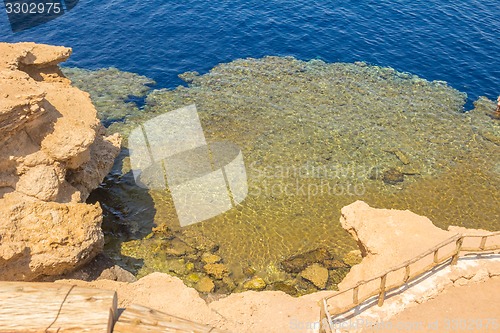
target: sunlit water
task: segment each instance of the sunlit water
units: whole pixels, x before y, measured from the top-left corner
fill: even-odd
[[[493,230],[500,228],[500,210],[494,199],[499,195],[500,122],[492,116],[496,105],[492,101],[480,100],[475,111],[463,113],[464,95],[441,81],[430,82],[410,74],[396,72],[390,68],[371,67],[364,63],[348,64],[328,64],[321,61],[302,62],[291,58],[270,58],[241,60],[218,66],[205,76],[183,75],[191,83],[189,88],[153,91],[147,96],[145,111],[129,110],[124,122],[113,123],[107,130],[127,133],[146,120],[161,114],[193,103],[197,105],[204,132],[209,142],[228,141],[236,144],[243,151],[248,179],[249,195],[238,207],[206,221],[180,229],[172,199],[167,191],[134,189],[126,152],[105,187],[110,187],[98,198],[119,211],[110,219],[116,223],[129,224],[138,240],[126,241],[120,247],[121,255],[143,260],[137,267],[140,276],[156,270],[174,272],[185,277],[193,272],[179,269],[179,261],[166,254],[172,246],[171,231],[187,234],[189,238],[208,239],[217,246],[216,252],[235,275],[244,267],[250,266],[269,283],[294,280],[297,276],[282,272],[281,262],[287,258],[319,248],[326,248],[339,260],[356,247],[355,242],[341,227],[339,221],[341,207],[360,199],[375,207],[405,209],[427,216],[438,226],[456,225]],[[105,94],[109,83],[121,84],[120,72],[101,71],[84,85],[86,72],[68,71],[68,75],[89,91],[97,90]],[[146,79],[129,75],[124,80],[141,86]],[[198,261],[199,257],[187,253],[181,264]],[[158,229],[150,234],[152,219]],[[113,117],[113,108],[108,108],[107,115]],[[116,119],[123,110],[118,107]],[[136,261],[124,261],[131,266]]]
[[[71,46],[75,52],[66,65],[92,69],[114,66],[120,70],[98,71],[65,71],[75,84],[90,93],[109,132],[118,131],[125,135],[142,121],[195,102],[208,141],[232,141],[242,150],[248,175],[249,195],[241,205],[215,218],[180,229],[169,192],[139,189],[133,182],[126,148],[102,187],[91,196],[103,205],[108,254],[141,276],[155,270],[180,275],[188,284],[205,275],[201,262],[201,254],[212,251],[221,257],[234,281],[215,281],[218,292],[239,291],[242,283],[253,275],[262,276],[268,284],[285,281],[301,294],[313,290],[295,275],[284,272],[280,263],[288,257],[319,248],[326,248],[339,260],[357,246],[339,224],[340,208],[360,198],[375,207],[408,209],[431,218],[436,225],[445,228],[451,224],[492,230],[500,228],[499,187],[499,124],[491,116],[495,104],[482,98],[473,112],[464,114],[482,94],[494,100],[500,86],[500,8],[496,1],[370,1],[254,1],[214,3],[203,1],[172,3],[157,0],[145,2],[82,0],[74,10],[49,23],[18,34],[11,33],[0,3],[0,40],[9,42],[30,41]],[[168,253],[179,241],[201,249],[178,256]],[[345,271],[332,270],[327,288],[333,288]],[[185,75],[187,81],[194,80],[189,87],[177,75],[192,70],[204,74],[217,67],[205,76]],[[267,55],[291,56],[311,63],[288,58],[269,58],[258,60],[234,60],[248,57],[261,58]],[[178,89],[149,91],[155,80],[158,88]]]

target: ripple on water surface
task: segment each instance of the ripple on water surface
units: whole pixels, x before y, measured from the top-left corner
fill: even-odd
[[[187,280],[195,274],[205,275],[199,263],[201,252],[186,251],[181,258],[169,256],[169,244],[177,242],[171,233],[208,242],[232,274],[234,286],[216,287],[225,292],[237,289],[250,276],[237,274],[249,267],[268,284],[285,281],[303,293],[312,290],[298,282],[299,276],[283,271],[280,264],[284,259],[319,248],[327,248],[335,258],[342,259],[357,245],[341,227],[339,221],[341,207],[360,199],[375,207],[405,209],[427,216],[438,226],[457,225],[494,230],[500,227],[500,209],[495,200],[499,195],[500,129],[498,120],[491,117],[495,105],[487,99],[479,99],[473,112],[463,113],[465,95],[441,82],[430,82],[409,74],[365,64],[327,63],[316,60],[305,62],[290,58],[268,57],[260,59],[247,59],[219,65],[206,74],[186,73],[182,76],[191,85],[173,90],[155,90],[147,96],[145,110],[127,114],[123,122],[112,124],[108,130],[126,134],[139,123],[165,112],[196,103],[207,141],[232,141],[243,151],[248,179],[249,195],[240,206],[216,217],[180,230],[171,198],[168,193],[153,190],[140,192],[123,183],[131,182],[126,154],[102,190],[112,201],[108,206],[128,207],[120,221],[124,226],[145,223],[136,212],[144,210],[137,197],[149,196],[156,231],[146,236],[138,233],[121,244],[121,255],[144,260],[138,266],[140,275],[159,270],[174,272]],[[85,81],[85,74],[72,73],[82,87],[92,93],[100,83],[94,80]],[[337,281],[331,281],[326,288],[334,288]],[[105,116],[109,110],[99,110]]]

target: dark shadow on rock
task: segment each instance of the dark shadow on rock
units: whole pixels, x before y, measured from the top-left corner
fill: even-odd
[[[127,270],[115,264],[115,262],[105,254],[101,253],[88,263],[76,270],[65,274],[54,276],[46,276],[38,279],[39,281],[48,282],[52,282],[63,279],[71,279],[87,281],[91,281],[104,279],[109,280],[123,282],[134,282],[137,280],[133,274]]]
[[[142,188],[136,185],[132,171],[122,174],[122,169],[124,161],[129,155],[128,149],[122,148],[119,155],[116,159],[113,168],[98,188],[92,191],[86,202],[92,204],[99,202],[103,211],[103,219],[102,228],[105,235],[105,252],[113,261],[116,264],[135,274],[143,265],[143,260],[124,256],[120,252],[121,244],[126,241],[142,239],[151,233],[154,226],[155,226],[154,219],[156,212],[154,201],[150,195],[148,189]]]

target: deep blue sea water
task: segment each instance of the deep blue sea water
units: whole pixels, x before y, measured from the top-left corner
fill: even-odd
[[[324,0],[210,1],[193,0],[179,1],[158,0],[142,1],[116,0],[81,0],[75,8],[58,19],[23,32],[14,33],[10,31],[4,5],[0,3],[0,40],[9,42],[30,41],[71,46],[75,53],[66,64],[91,69],[113,66],[123,70],[145,75],[157,81],[159,87],[172,88],[183,83],[176,75],[186,71],[206,72],[219,63],[246,57],[261,57],[267,55],[288,55],[304,60],[317,58],[330,62],[345,62],[362,61],[416,74],[428,80],[444,80],[456,89],[466,92],[470,98],[466,107],[471,109],[472,103],[481,94],[493,99],[500,93],[500,5],[498,0],[346,0],[328,1]]]

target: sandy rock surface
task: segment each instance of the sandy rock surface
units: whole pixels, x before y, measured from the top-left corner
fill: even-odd
[[[377,209],[371,207],[363,201],[357,201],[341,209],[340,221],[343,228],[347,230],[357,242],[363,257],[362,263],[352,267],[345,279],[339,285],[339,289],[347,289],[362,280],[366,280],[383,273],[389,269],[415,257],[459,232],[446,231],[435,226],[427,217],[421,216],[407,210],[405,211],[389,209]]]
[[[195,290],[184,285],[180,279],[161,273],[153,273],[133,283],[129,283],[101,280],[90,282],[71,280],[60,280],[56,282],[88,286],[117,291],[120,308],[135,303],[190,320],[233,332],[259,333],[264,332],[291,332],[310,333],[319,331],[320,301],[325,297],[332,295],[333,291],[323,291],[299,297],[293,297],[280,291],[249,291],[232,294],[226,297],[210,296],[204,301]],[[360,201],[345,207],[342,211],[342,224],[358,241],[365,256],[340,285],[340,290],[348,288],[361,277],[371,277],[418,254],[457,233],[485,233],[485,231],[452,227],[447,232],[434,226],[427,218],[405,211],[372,208]],[[440,296],[442,292],[457,286],[471,285],[488,281],[492,277],[500,276],[500,255],[495,254],[488,256],[467,256],[459,260],[457,266],[445,266],[426,275],[425,279],[419,279],[392,293],[386,300],[382,307],[364,305],[357,316],[346,319],[347,326],[354,322],[349,332],[372,331],[380,329],[380,322],[389,320],[409,308],[415,308],[429,300]],[[446,319],[446,311],[425,317],[416,318],[415,321],[428,322]],[[490,295],[489,301],[497,302],[495,291],[486,286],[481,291],[483,295]],[[476,307],[464,312],[471,318],[481,316],[481,307]],[[448,298],[440,304],[454,303],[453,299]],[[491,304],[484,300],[483,306],[491,308]],[[463,307],[468,307],[464,300]],[[311,278],[318,277],[313,273]],[[359,255],[354,252],[353,257]]]
[[[67,59],[72,52],[69,48],[27,43],[12,44],[0,43],[0,279],[31,280],[44,275],[58,275],[83,264],[92,258],[103,248],[103,237],[100,225],[102,220],[100,207],[83,203],[92,189],[96,188],[110,169],[119,149],[121,139],[117,136],[103,137],[104,129],[97,118],[95,109],[87,93],[71,86],[71,82],[62,75],[57,64]]]

